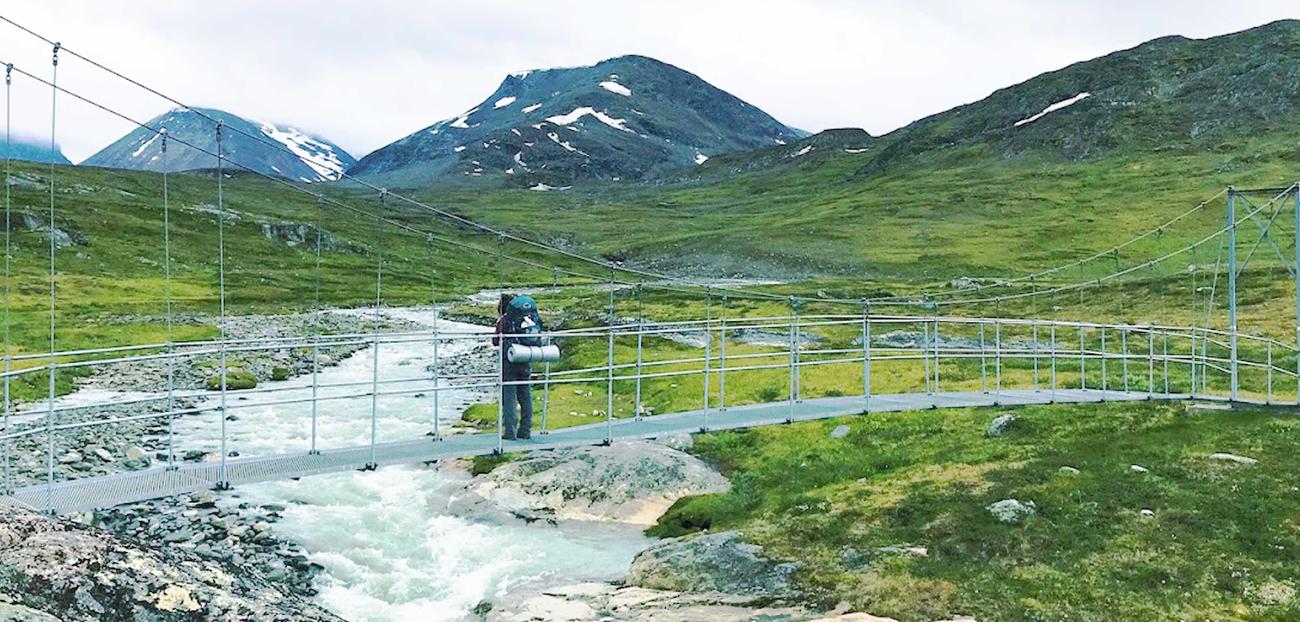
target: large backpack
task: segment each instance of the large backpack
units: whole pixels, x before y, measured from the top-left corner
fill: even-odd
[[[528,346],[542,346],[540,335],[543,329],[541,320],[535,300],[526,295],[520,295],[513,298],[507,307],[506,316],[506,329],[509,334],[523,336],[510,338],[512,342]]]

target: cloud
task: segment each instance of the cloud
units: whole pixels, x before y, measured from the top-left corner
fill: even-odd
[[[687,69],[797,127],[812,130],[855,125],[879,134],[1052,69],[1168,34],[1208,37],[1300,13],[1290,1],[1261,1],[1244,6],[1203,1],[1052,3],[1012,0],[851,1],[663,0],[654,3],[382,0],[367,2],[233,0],[225,2],[142,0],[10,0],[1,13],[185,102],[270,121],[286,122],[332,139],[358,156],[480,103],[508,72],[525,68],[583,65],[627,53],[646,54]],[[170,104],[66,57],[60,68],[60,84],[98,99],[142,121],[170,108]],[[72,160],[84,159],[133,127],[65,97],[59,101],[58,136]],[[49,90],[18,79],[14,85],[14,124],[27,134],[48,135]],[[48,47],[0,23],[0,57],[41,75],[49,74]]]

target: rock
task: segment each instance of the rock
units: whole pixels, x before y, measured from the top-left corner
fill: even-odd
[[[1253,458],[1227,453],[1213,453],[1208,458],[1212,460],[1224,462],[1228,462],[1245,465],[1253,465],[1258,463],[1258,460]]]
[[[990,423],[986,429],[986,436],[989,438],[998,438],[1006,435],[1019,423],[1019,418],[1015,415],[1008,413],[1004,413],[994,418]]]
[[[0,621],[9,622],[61,622],[58,618],[42,612],[20,605],[8,603],[0,602]]]
[[[865,613],[847,613],[848,614],[817,618],[809,622],[898,622],[896,619],[876,616]]]
[[[326,367],[330,366],[334,364],[334,359],[330,355],[321,353],[316,358],[316,363],[318,367]]]
[[[190,494],[190,503],[193,507],[200,508],[210,508],[215,507],[216,495],[211,491],[203,490]]]
[[[500,603],[482,603],[474,612],[488,622],[530,622],[543,621],[590,622],[613,620],[645,622],[753,622],[757,621],[784,622],[814,618],[817,614],[798,607],[774,607],[745,598],[716,592],[699,594],[597,583],[589,583],[549,588],[538,594],[514,595]]]
[[[1069,466],[1063,466],[1058,469],[1058,473],[1062,475],[1072,476],[1079,475],[1080,473],[1079,469]]]
[[[796,565],[792,563],[780,563],[766,558],[759,546],[742,541],[740,533],[735,530],[712,534],[706,533],[665,540],[638,554],[630,566],[625,580],[627,584],[652,589],[697,593],[718,592],[749,597],[786,599],[798,597],[791,581]]]
[[[1145,517],[1153,517],[1156,513],[1150,509],[1145,508],[1140,510],[1140,514]]]
[[[126,460],[136,461],[148,458],[148,453],[142,448],[138,446],[131,446],[125,451],[124,456]]]
[[[905,545],[893,545],[878,548],[868,551],[864,551],[851,547],[844,547],[841,551],[840,557],[843,564],[850,569],[863,569],[876,559],[885,556],[897,556],[928,557],[928,549],[925,547]]]
[[[615,443],[611,446],[578,448],[526,455],[472,479],[453,500],[449,510],[458,515],[503,518],[513,516],[527,520],[596,520],[651,525],[678,499],[687,495],[721,492],[728,489],[728,481],[697,458],[659,443],[639,441]]]
[[[86,450],[93,454],[101,460],[107,462],[112,462],[115,458],[112,453],[97,445],[86,446]]]
[[[58,462],[62,464],[72,464],[81,462],[83,458],[81,454],[75,451],[70,451],[57,458]]]
[[[1138,473],[1143,474],[1149,472],[1149,469],[1140,465],[1134,464],[1130,466],[1130,471],[1134,473]]]
[[[986,509],[1000,522],[1010,524],[1018,523],[1036,514],[1036,504],[1032,501],[1022,502],[1016,499],[1012,498],[998,501],[987,506]]]
[[[195,449],[187,450],[184,454],[183,459],[188,462],[194,462],[203,461],[208,454],[204,451]]]
[[[234,619],[256,621],[340,622],[340,618],[297,596],[290,595],[257,576],[231,576],[229,568],[171,547],[146,549],[105,532],[66,521],[53,520],[28,511],[0,505],[0,565],[4,578],[4,591],[13,602],[0,604],[0,618],[44,622],[52,620],[95,620],[107,622]]]
[[[850,427],[847,425],[839,425],[831,431],[829,436],[833,439],[841,439],[846,437],[850,431]]]
[[[693,437],[687,433],[679,433],[657,438],[655,441],[665,446],[678,451],[688,451],[693,445]]]

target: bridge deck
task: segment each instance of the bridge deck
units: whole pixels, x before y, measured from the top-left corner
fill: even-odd
[[[847,397],[807,399],[793,404],[781,402],[731,407],[724,410],[699,410],[635,419],[614,420],[609,427],[613,440],[641,439],[699,431],[707,425],[707,430],[722,430],[874,412],[891,412],[937,408],[1091,402],[1188,399],[1188,395],[1071,389],[1052,390],[1005,390],[998,393],[966,392],[916,393]],[[214,487],[221,477],[218,463],[185,463],[172,470],[162,467],[54,483],[52,487],[37,485],[20,488],[4,501],[38,509],[52,509],[58,513],[77,512],[181,494]],[[300,453],[228,459],[226,480],[233,485],[359,469],[372,461],[370,446],[324,450],[318,454]],[[379,466],[417,463],[493,453],[497,446],[496,433],[447,436],[437,443],[426,437],[376,445],[373,461]],[[506,451],[533,451],[602,443],[606,437],[605,422],[550,431],[529,441],[507,442]]]

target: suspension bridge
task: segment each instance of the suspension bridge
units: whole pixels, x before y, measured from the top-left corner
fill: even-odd
[[[254,170],[224,154],[223,141],[231,131],[280,151],[283,145],[213,121],[213,151],[170,135],[58,82],[59,57],[70,57],[179,107],[186,104],[1,16],[1,20],[51,47],[49,78],[6,61],[6,147],[10,140],[10,89],[16,77],[50,93],[50,145],[57,144],[57,102],[66,97],[156,134],[165,160],[169,143],[197,150],[213,158],[215,210],[225,214],[226,170],[243,170],[315,200],[319,212],[328,207],[372,220],[375,225],[373,331],[238,339],[227,335],[226,218],[217,216],[218,244],[215,253],[218,338],[181,341],[174,336],[168,173],[159,174],[162,220],[158,223],[167,328],[165,341],[74,350],[59,349],[56,228],[59,166],[49,168],[48,247],[49,351],[16,353],[11,345],[11,163],[6,159],[4,313],[3,502],[60,514],[255,482],[512,451],[528,451],[914,409],[1191,399],[1236,403],[1300,405],[1300,288],[1296,298],[1296,342],[1242,331],[1238,319],[1239,282],[1247,266],[1271,252],[1295,284],[1300,268],[1300,226],[1279,242],[1280,223],[1300,224],[1300,185],[1262,189],[1228,188],[1179,215],[1104,251],[1029,274],[899,295],[851,298],[784,295],[738,285],[710,285],[588,256],[494,227],[346,174],[343,180],[371,193],[378,205],[370,207]],[[435,320],[428,330],[384,330],[385,235],[405,235],[468,253],[478,253],[608,287],[609,301],[602,325],[551,331],[542,336],[565,351],[604,351],[603,362],[545,364],[528,383],[541,398],[539,432],[529,441],[504,441],[500,426],[466,434],[442,429],[439,400],[448,392],[498,394],[504,384],[500,370],[451,370],[447,352],[487,347],[482,331],[440,329],[435,274],[428,275]],[[1052,301],[1158,275],[1174,279],[1190,259],[1192,314],[1206,313],[1204,322],[1190,326],[1164,322],[1119,323],[947,313],[1019,301]],[[59,445],[71,436],[144,419],[167,424],[166,460],[140,470],[76,477],[55,459]],[[56,381],[61,373],[85,373],[146,361],[166,369],[167,389],[121,400],[60,405]],[[312,364],[308,381],[235,390],[229,385],[230,357],[289,351],[310,351]],[[252,455],[231,449],[232,438],[256,432],[258,410],[306,404],[302,447]],[[706,318],[669,321],[618,317],[614,295],[620,289],[637,293],[650,288],[705,302]],[[217,421],[214,460],[180,461],[172,430],[177,422],[205,418]],[[332,346],[368,351],[372,367],[369,381],[323,381],[319,352]],[[195,403],[178,398],[176,369],[215,357],[220,383]],[[425,401],[428,426],[424,435],[385,429],[384,401],[398,397]],[[553,395],[577,391],[604,407],[581,425],[550,426]],[[1193,216],[1223,207],[1223,218],[1212,230],[1184,232],[1188,243],[1142,255],[1135,250],[1188,224]],[[427,365],[416,375],[382,371],[380,352],[402,347],[427,348]],[[367,443],[331,439],[317,424],[327,409],[343,410],[351,422],[368,426]],[[14,381],[45,379],[47,400],[20,405],[11,395]],[[18,477],[11,465],[20,451],[43,453],[43,477]],[[729,314],[728,299],[787,306],[783,315]],[[560,268],[504,252],[505,243],[539,252],[581,268]],[[1198,252],[1219,247],[1207,286],[1196,287]],[[491,249],[437,229],[448,223],[499,242]],[[321,235],[314,236],[316,295],[310,317],[320,317]],[[397,207],[429,216],[422,227],[391,216]],[[123,415],[112,409],[127,404],[147,406],[145,413]]]

